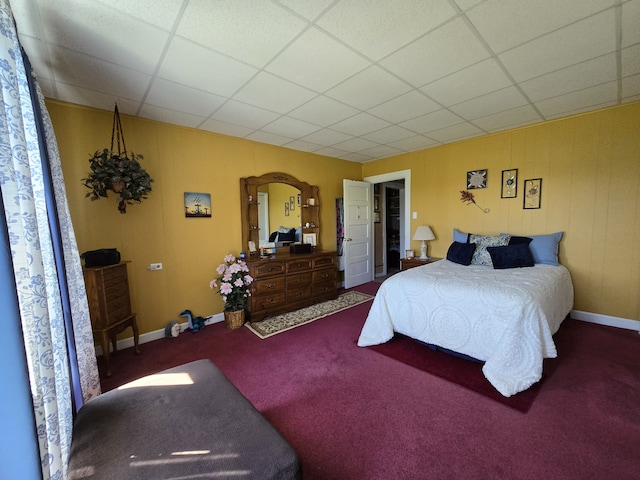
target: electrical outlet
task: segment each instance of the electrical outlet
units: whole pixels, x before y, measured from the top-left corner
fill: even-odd
[[[162,263],[151,263],[149,267],[150,270],[161,270],[163,267]]]
[[[415,219],[417,219],[418,215],[417,212],[414,211],[412,214],[412,218]]]

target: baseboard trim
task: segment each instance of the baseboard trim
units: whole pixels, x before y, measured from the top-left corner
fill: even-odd
[[[572,310],[570,315],[572,319],[583,321],[596,324],[620,328],[637,331],[640,333],[640,321],[610,316],[575,310]]]
[[[139,344],[143,344],[149,342],[160,339],[165,337],[165,328],[161,329],[139,335]],[[219,313],[205,317],[205,325],[208,325],[224,321],[224,313]],[[128,348],[134,346],[133,337],[129,337],[116,341],[118,350]],[[102,355],[102,348],[97,344],[95,347],[96,351],[96,355]],[[180,323],[181,329],[182,334],[188,326],[188,322]]]

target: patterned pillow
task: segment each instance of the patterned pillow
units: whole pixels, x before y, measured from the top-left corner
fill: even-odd
[[[488,247],[507,246],[510,239],[510,235],[486,236],[471,234],[469,237],[469,243],[476,243],[476,248],[471,263],[473,265],[492,265],[491,257],[489,253],[486,249]]]

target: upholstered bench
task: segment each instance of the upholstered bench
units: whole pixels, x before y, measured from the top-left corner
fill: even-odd
[[[103,394],[85,404],[78,413],[74,424],[69,466],[69,479],[136,479],[200,478],[267,479],[301,479],[301,467],[297,454],[289,444],[236,388],[210,360],[199,360],[140,379]]]

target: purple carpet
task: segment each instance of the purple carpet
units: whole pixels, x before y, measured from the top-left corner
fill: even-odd
[[[483,363],[467,360],[444,352],[431,349],[430,347],[403,335],[396,334],[393,339],[384,344],[366,347],[376,352],[415,368],[428,373],[433,374],[520,411],[527,412],[533,403],[540,386],[540,381],[528,389],[510,397],[504,397],[492,386],[484,376],[482,370]]]
[[[496,478],[525,479],[540,478],[569,479],[636,478],[640,467],[640,368],[638,364],[639,333],[571,320],[565,321],[556,335],[558,358],[545,365],[545,378],[530,409],[526,414],[435,375],[432,375],[355,344],[371,304],[368,302],[261,341],[247,329],[227,330],[223,323],[212,325],[197,333],[184,333],[175,339],[163,339],[141,345],[142,354],[136,357],[129,348],[112,357],[113,376],[102,383],[105,390],[136,378],[199,358],[210,358],[300,454],[305,480],[360,479],[479,479]],[[374,294],[378,285],[371,283],[355,289]]]

